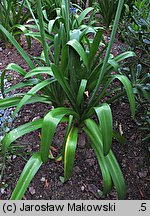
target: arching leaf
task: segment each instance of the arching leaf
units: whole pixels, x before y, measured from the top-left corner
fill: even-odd
[[[102,174],[103,178],[104,189],[103,187],[103,195],[105,195],[111,191],[112,187],[112,182],[110,174],[107,166],[105,157],[103,153],[103,147],[102,138],[99,127],[98,126],[93,120],[89,119],[88,118],[85,122],[86,127],[84,127],[84,130],[89,137],[91,141],[91,145],[95,152]]]
[[[107,103],[102,104],[100,107],[95,107],[94,109],[97,115],[99,122],[102,136],[103,146],[104,155],[106,156],[109,152],[111,147],[112,141],[113,126],[112,119],[112,115],[110,107]]]
[[[37,172],[41,166],[42,165],[42,161],[39,153],[35,153],[30,159],[27,163],[23,170],[23,171],[13,192],[10,199],[13,200],[18,200],[22,199],[23,196],[27,188],[34,176]]]
[[[70,131],[67,138],[65,147],[64,162],[64,181],[66,181],[71,177],[73,172],[73,168],[75,157],[76,148],[77,144],[78,130],[78,128],[74,127],[70,130]]]
[[[61,107],[50,111],[51,112],[48,112],[44,118],[42,127],[42,131],[41,135],[42,139],[41,138],[40,152],[41,158],[43,162],[46,162],[48,159],[50,146],[52,142],[54,135],[56,131],[57,126],[61,120],[65,115],[78,115],[75,112],[70,109],[62,107]]]

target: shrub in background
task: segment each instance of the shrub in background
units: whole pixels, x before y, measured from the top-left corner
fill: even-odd
[[[27,22],[27,21],[31,16],[31,15],[26,7],[25,2],[25,0],[21,1],[17,0],[9,1],[11,0],[2,0],[0,3],[0,24],[6,29],[14,36],[17,38],[18,38],[24,29],[24,28],[22,25]],[[1,29],[0,30],[0,39],[6,42],[8,40],[7,38]],[[31,2],[32,4],[32,1]]]
[[[145,59],[149,59],[150,43],[150,14],[149,10],[147,6],[150,3],[149,0],[145,0],[143,1],[135,1],[134,4],[132,11],[130,13],[129,19],[126,20],[125,27],[126,28],[125,35],[125,39],[127,43],[128,43],[132,50],[136,52],[139,57],[139,59],[138,61],[145,65],[149,66],[149,62],[143,59],[143,54],[146,54],[147,58]]]
[[[146,134],[144,138],[143,136],[143,141],[149,141],[150,139],[150,105],[150,74],[148,68],[144,67],[143,68],[141,64],[131,64],[130,62],[131,66],[123,68],[120,68],[120,73],[122,74],[126,74],[126,75],[130,80],[132,84],[133,88],[133,90],[137,104],[136,107],[138,115],[139,114],[140,120],[138,121],[137,122],[139,126],[139,130],[140,129],[146,132],[145,134]]]
[[[104,186],[102,194],[105,195],[111,191],[113,185],[115,185],[119,199],[124,199],[126,195],[126,187],[122,173],[118,163],[111,149],[112,139],[115,134],[113,131],[113,126],[111,110],[109,104],[105,102],[100,103],[101,99],[107,96],[107,90],[112,82],[116,79],[120,80],[124,88],[123,92],[127,93],[131,109],[132,115],[135,116],[135,101],[131,84],[128,78],[123,75],[112,74],[111,71],[119,69],[119,62],[135,54],[131,52],[123,53],[115,57],[109,54],[113,44],[123,4],[122,0],[119,1],[111,37],[108,46],[103,43],[103,31],[99,28],[92,28],[82,23],[75,24],[75,29],[72,29],[72,22],[70,22],[70,1],[62,0],[60,13],[62,17],[58,17],[57,29],[54,35],[50,37],[52,40],[50,44],[46,41],[47,36],[43,18],[41,1],[37,0],[38,21],[35,20],[39,30],[40,39],[43,46],[43,55],[42,60],[43,64],[36,68],[31,60],[7,30],[0,25],[3,31],[10,40],[16,47],[31,69],[26,73],[20,66],[13,64],[9,64],[6,69],[16,70],[24,78],[23,82],[11,87],[5,91],[2,84],[1,89],[5,98],[5,93],[20,87],[31,86],[32,88],[26,93],[22,95],[15,94],[13,98],[6,98],[0,101],[0,109],[15,106],[14,117],[24,104],[38,102],[54,104],[54,109],[47,112],[43,119],[39,119],[20,126],[7,134],[2,141],[2,147],[4,155],[7,151],[12,142],[13,142],[21,136],[35,130],[41,128],[41,142],[39,151],[33,154],[27,163],[12,194],[11,199],[21,199],[34,176],[43,163],[47,162],[49,159],[54,160],[62,160],[64,165],[64,176],[59,178],[64,182],[70,179],[72,175],[79,131],[84,131],[91,140],[91,146],[94,150],[102,173]],[[62,121],[67,123],[66,131],[62,145],[62,153],[55,158],[50,155],[49,151],[57,126]],[[78,21],[84,20],[80,18],[85,17],[84,10],[78,17]],[[120,97],[120,89],[113,89],[112,92],[116,92],[117,96]],[[2,83],[4,84],[5,70],[1,77]],[[104,59],[102,55],[107,46],[107,50]],[[97,118],[97,123],[92,119],[95,114]],[[42,78],[42,74],[47,74],[47,79]],[[87,16],[87,9],[90,13],[91,8],[87,8],[85,13]],[[111,99],[112,102],[116,97]],[[40,90],[41,94],[37,94]]]
[[[106,27],[108,29],[114,18],[116,13],[117,8],[118,0],[97,0],[98,4],[98,6],[99,12],[102,17],[102,22]]]

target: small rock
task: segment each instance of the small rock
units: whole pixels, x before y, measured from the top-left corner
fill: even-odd
[[[1,194],[4,194],[5,193],[5,189],[3,188],[1,188]]]
[[[26,110],[26,113],[31,113],[31,110]]]
[[[45,182],[46,178],[45,180],[45,177],[43,177],[39,180],[42,182]]]
[[[2,65],[1,61],[0,63],[0,67]]]
[[[0,47],[0,51],[1,53],[3,49],[1,48],[3,47]]]
[[[18,156],[14,155],[12,156],[13,160]]]
[[[24,120],[25,122],[29,121],[30,116],[29,118],[29,116],[24,116]]]
[[[35,193],[35,189],[33,187],[29,187],[29,191],[31,195],[34,195]]]
[[[97,199],[100,197],[100,191],[95,185],[91,184],[89,184],[88,187],[88,191],[92,193]]]
[[[30,147],[28,147],[27,152],[32,152],[32,148]]]
[[[10,130],[10,128],[6,127],[5,130],[5,131],[7,134]]]
[[[38,116],[36,117],[35,117],[31,120],[34,121],[41,118],[42,117]]]
[[[81,186],[81,191],[84,191],[85,189],[85,187],[83,186]]]

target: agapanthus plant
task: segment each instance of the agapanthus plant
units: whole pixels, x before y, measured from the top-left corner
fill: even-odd
[[[50,160],[62,160],[64,167],[64,175],[60,180],[64,182],[70,179],[72,175],[77,145],[78,135],[80,131],[85,131],[86,135],[90,138],[91,148],[93,148],[99,164],[102,173],[104,186],[103,189],[103,195],[109,193],[115,184],[119,199],[124,199],[126,195],[126,187],[122,173],[118,163],[111,149],[113,134],[113,123],[111,109],[109,104],[105,102],[101,103],[101,99],[107,96],[107,90],[112,82],[116,79],[120,81],[123,85],[123,92],[126,92],[129,100],[132,116],[135,116],[135,101],[131,85],[129,80],[126,76],[111,73],[119,68],[119,62],[134,55],[132,52],[127,52],[114,57],[110,54],[123,4],[122,0],[119,1],[115,21],[112,32],[110,41],[107,47],[103,40],[103,31],[98,28],[90,30],[86,27],[83,31],[79,28],[72,30],[70,26],[70,2],[63,0],[61,10],[62,21],[59,22],[59,27],[53,38],[53,45],[54,49],[52,54],[49,48],[49,44],[47,43],[42,12],[42,8],[41,1],[39,0],[37,2],[39,32],[41,36],[41,41],[43,45],[44,54],[43,58],[44,66],[36,67],[24,51],[19,45],[3,27],[3,31],[16,47],[31,68],[27,73],[20,67],[14,64],[10,64],[6,69],[13,69],[23,76],[24,80],[23,82],[6,90],[7,92],[18,87],[33,86],[25,95],[16,95],[12,98],[5,98],[0,101],[0,108],[5,108],[9,106],[16,106],[14,113],[14,117],[24,104],[38,102],[50,103],[54,105],[54,109],[47,112],[43,119],[39,119],[20,126],[7,134],[2,141],[3,152],[6,152],[10,144],[23,135],[35,130],[41,129],[41,144],[38,152],[33,154],[27,163],[10,198],[13,199],[21,199],[34,176],[42,164]],[[62,147],[62,153],[55,158],[49,154],[49,150],[58,125],[61,121],[65,121],[67,125]],[[120,90],[113,89],[117,95],[120,95]],[[47,79],[43,78],[42,74],[47,74]],[[2,85],[2,92],[5,97],[5,92]],[[2,77],[2,83],[5,75],[5,70]],[[97,121],[93,120],[93,116],[96,116]],[[106,54],[103,52],[107,49]],[[48,57],[53,54],[52,58]],[[37,94],[40,90],[41,94]]]

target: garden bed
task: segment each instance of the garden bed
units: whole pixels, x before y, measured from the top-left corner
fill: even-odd
[[[42,165],[39,171],[34,177],[25,194],[24,199],[105,199],[117,199],[117,195],[115,189],[106,197],[99,197],[98,191],[102,188],[102,176],[96,159],[93,152],[90,147],[89,142],[90,142],[84,134],[79,135],[80,143],[78,147],[74,169],[74,174],[70,180],[64,184],[62,184],[58,177],[63,175],[63,166],[61,162],[55,162],[49,159],[48,163]],[[147,145],[142,142],[143,134],[139,131],[135,122],[131,117],[129,106],[126,101],[121,100],[111,105],[113,116],[113,122],[114,128],[121,132],[125,136],[128,141],[126,144],[121,144],[114,140],[112,146],[113,146],[113,150],[120,165],[124,175],[127,187],[127,199],[149,199],[150,195],[150,190],[149,186],[150,182],[149,171],[150,173],[149,162],[149,154]],[[16,145],[22,144],[24,149],[20,148],[14,153],[7,158],[5,173],[1,187],[0,195],[0,199],[9,199],[10,196],[22,171],[27,159],[31,156],[31,152],[35,152],[39,149],[40,139],[40,131],[36,131],[24,136],[23,138],[17,141]],[[21,125],[27,122],[32,121],[36,118],[41,118],[51,107],[47,105],[39,104],[35,104],[33,105],[27,105],[22,108],[14,123],[14,127]],[[26,70],[29,70],[24,61],[17,52],[14,47],[3,47],[0,53],[0,70],[4,69],[8,63],[13,62],[18,64]],[[54,140],[52,145],[57,149],[51,153],[55,154],[59,152],[63,140],[63,136],[65,127],[64,123],[61,123],[58,128],[57,135]],[[24,49],[35,56],[37,56],[40,51],[40,47],[37,42],[34,41],[30,50],[28,50],[24,40],[22,44]],[[17,83],[20,78],[16,73],[9,72],[8,76],[13,84]],[[113,50],[118,53],[118,41],[115,41]]]

